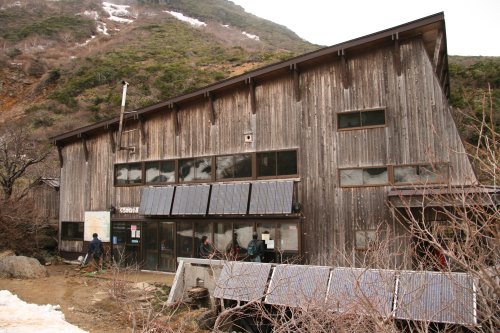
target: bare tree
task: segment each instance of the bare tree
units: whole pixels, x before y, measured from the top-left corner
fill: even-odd
[[[17,199],[25,196],[29,187],[29,181],[22,181],[23,179],[34,166],[45,161],[50,153],[50,148],[46,145],[40,143],[32,137],[28,129],[21,128],[4,130],[0,135],[0,183],[4,200]],[[19,184],[16,198],[12,197],[17,184]]]

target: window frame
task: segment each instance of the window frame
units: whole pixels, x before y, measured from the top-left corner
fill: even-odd
[[[386,107],[380,107],[376,108],[366,109],[341,112],[337,112],[337,130],[340,131],[346,131],[363,129],[382,128],[387,126],[387,116]],[[375,112],[377,111],[383,111],[384,113],[384,124],[376,125],[370,125],[364,126],[362,123],[362,114],[365,113],[371,112]],[[360,126],[346,127],[341,128],[340,125],[340,118],[342,115],[353,114],[357,114],[355,113],[359,114],[359,120]]]
[[[146,185],[152,185],[169,184],[167,185],[175,184],[177,183],[178,173],[177,169],[178,167],[177,159],[167,159],[163,160],[153,160],[143,161],[143,184]],[[147,171],[146,164],[149,163],[159,163],[159,167],[161,167],[160,166],[162,162],[174,162],[174,180],[171,182],[148,182],[146,179],[146,175]],[[161,168],[159,168],[160,171],[161,173]]]
[[[84,241],[84,222],[78,221],[61,221],[61,231],[60,235],[61,237],[61,241]],[[82,227],[82,233],[81,238],[79,237],[73,237],[65,236],[63,232],[65,229],[67,232],[67,228],[63,228],[63,225],[70,225],[68,224],[77,225],[81,225]]]
[[[340,188],[350,188],[371,187],[375,187],[390,186],[391,184],[391,170],[390,166],[386,165],[382,166],[373,166],[365,167],[343,168],[338,168],[338,183]],[[358,185],[342,185],[341,180],[341,171],[346,170],[362,170],[362,172],[367,169],[386,169],[387,173],[387,183],[381,184],[363,184],[365,183]]]
[[[201,183],[214,182],[215,177],[214,168],[216,157],[217,155],[213,155],[209,156],[200,156],[192,157],[180,158],[176,160],[176,183],[174,184],[184,184]],[[210,178],[206,179],[195,179],[186,181],[182,181],[180,177],[179,170],[181,163],[181,161],[186,160],[194,160],[196,164],[196,159],[208,159],[210,160],[210,164],[211,170]],[[196,172],[195,175],[196,177]]]
[[[256,157],[253,152],[242,152],[244,153],[227,154],[215,155],[214,158],[214,162],[215,166],[214,170],[215,170],[214,178],[214,182],[222,183],[224,182],[243,181],[250,180],[254,179],[254,160]],[[234,169],[233,172],[233,177],[231,178],[217,178],[217,158],[219,157],[230,156],[234,159],[234,157],[238,155],[250,155],[250,164],[251,169],[250,176],[248,177],[234,177]],[[233,166],[234,168],[234,163]]]
[[[293,148],[291,149],[282,149],[278,150],[262,151],[254,152],[255,177],[252,178],[258,180],[275,179],[281,179],[294,178],[298,177],[300,173],[299,162],[299,148]],[[283,175],[277,175],[278,171],[278,159],[277,157],[279,152],[288,152],[291,151],[296,151],[296,168],[297,173],[293,174]],[[258,167],[259,169],[258,159],[257,155],[260,153],[274,153],[276,158],[275,175],[265,176],[259,176]]]
[[[128,162],[126,163],[118,163],[114,164],[113,168],[113,182],[115,187],[120,187],[139,186],[144,185],[145,177],[144,162]],[[127,168],[127,182],[122,184],[117,184],[116,168],[120,166],[126,165],[129,166],[133,164],[137,164],[140,166],[141,176],[141,181],[137,183],[130,183],[128,179],[128,172],[130,171],[130,167]]]
[[[417,185],[440,184],[449,184],[450,174],[450,162],[430,162],[428,163],[417,163],[403,164],[391,165],[392,172],[392,176],[391,181],[393,186],[400,186]],[[443,182],[438,181],[434,182],[424,182],[420,181],[416,182],[395,182],[395,169],[399,167],[424,167],[426,166],[441,166],[445,168],[446,172],[444,176]],[[436,174],[439,178],[440,174]]]

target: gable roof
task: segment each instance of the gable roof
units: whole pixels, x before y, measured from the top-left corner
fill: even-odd
[[[132,111],[125,115],[125,119],[137,119],[142,115],[162,110],[173,109],[174,105],[185,103],[197,99],[204,98],[211,94],[253,81],[258,83],[270,77],[291,69],[296,66],[305,67],[326,61],[330,61],[335,56],[348,55],[389,43],[395,40],[405,40],[416,37],[421,37],[430,59],[434,61],[434,68],[445,94],[449,97],[449,82],[444,13],[440,12],[423,18],[338,44],[298,56],[285,61],[273,64],[209,85],[190,93],[178,96],[162,102]],[[79,128],[50,138],[52,144],[62,145],[66,142],[97,132],[116,127],[119,121],[118,117]]]

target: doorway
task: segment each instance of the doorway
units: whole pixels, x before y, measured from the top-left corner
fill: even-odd
[[[174,226],[174,222],[148,222],[143,223],[144,235],[143,246],[144,268],[150,270],[175,271],[175,255],[174,251],[175,247]]]

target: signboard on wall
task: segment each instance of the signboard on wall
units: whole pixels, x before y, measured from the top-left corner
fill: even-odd
[[[106,242],[110,241],[110,211],[86,211],[84,217],[84,241],[92,241],[92,233],[97,233],[101,241]]]

